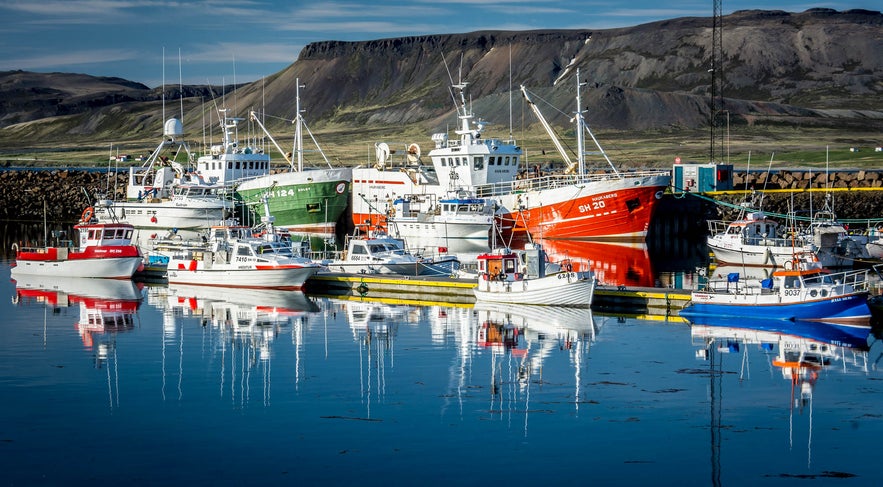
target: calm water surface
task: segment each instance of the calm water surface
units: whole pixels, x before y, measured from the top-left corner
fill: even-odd
[[[801,334],[826,337],[827,342],[723,326],[695,327],[682,323],[600,315],[585,311],[509,307],[504,310],[438,305],[403,305],[313,297],[291,292],[249,292],[160,285],[140,289],[127,282],[54,281],[11,282],[8,260],[0,262],[0,419],[0,460],[3,485],[66,485],[99,483],[165,485],[271,484],[388,485],[533,485],[551,482],[574,485],[873,485],[883,479],[878,458],[883,429],[883,374],[878,368],[883,349],[874,335],[856,340],[838,330],[807,328]],[[827,354],[827,365],[798,367],[779,361],[782,352],[810,346]],[[43,285],[63,292],[32,290]]]

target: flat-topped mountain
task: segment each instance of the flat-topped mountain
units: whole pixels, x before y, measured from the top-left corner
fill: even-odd
[[[234,110],[242,116],[253,108],[282,119],[268,118],[268,125],[283,129],[283,119],[294,119],[295,79],[305,86],[300,95],[311,126],[346,128],[417,126],[424,134],[453,124],[450,84],[461,80],[468,82],[468,95],[480,117],[505,126],[513,113],[515,126],[536,121],[522,106],[517,86],[524,85],[546,103],[573,112],[577,67],[585,84],[582,101],[591,125],[607,129],[660,130],[703,127],[709,120],[712,55],[712,18],[679,18],[624,28],[591,30],[493,31],[383,39],[360,42],[315,42],[305,47],[289,67],[258,82],[238,86]],[[874,11],[813,9],[800,13],[752,10],[736,12],[722,19],[722,58],[717,66],[723,81],[724,106],[735,123],[841,127],[847,130],[881,130],[883,126],[883,14]],[[120,79],[61,73],[43,74],[13,71],[0,73],[0,150],[37,141],[91,140],[97,143],[156,137],[162,127],[161,90]],[[183,95],[188,132],[198,133],[205,114],[213,114],[219,94],[225,91],[229,101],[231,87],[185,86]],[[166,100],[182,98],[177,85],[166,88]],[[550,118],[554,124],[567,124],[567,112]]]

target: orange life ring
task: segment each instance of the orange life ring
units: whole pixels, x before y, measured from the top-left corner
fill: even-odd
[[[83,222],[89,222],[94,214],[94,209],[90,206],[85,209],[81,215],[80,221]]]

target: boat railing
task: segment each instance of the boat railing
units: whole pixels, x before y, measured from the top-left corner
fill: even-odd
[[[830,284],[834,284],[832,291],[835,295],[849,294],[855,292],[870,292],[869,269],[860,269],[858,270],[851,270],[827,274],[804,279],[804,284],[809,285],[819,281]]]
[[[722,234],[726,233],[728,229],[731,222],[723,220],[708,220],[707,225],[710,235],[715,235]]]
[[[580,184],[585,184],[609,180],[612,176],[621,178],[628,177],[656,177],[669,175],[667,171],[637,171],[615,174],[607,172],[580,175],[576,174],[551,174],[513,180],[509,181],[480,185],[475,188],[476,197],[483,198],[498,196],[505,194],[549,189]]]

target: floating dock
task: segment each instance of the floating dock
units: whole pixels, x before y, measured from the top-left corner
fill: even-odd
[[[311,277],[306,283],[304,291],[308,294],[316,294],[334,296],[351,296],[375,299],[392,298],[464,304],[471,304],[476,301],[472,290],[477,284],[477,280],[435,276],[409,276],[366,274],[322,273]],[[676,316],[690,300],[690,291],[685,289],[645,288],[598,285],[595,290],[592,307],[595,311],[610,313],[620,312],[637,315],[649,315]]]

